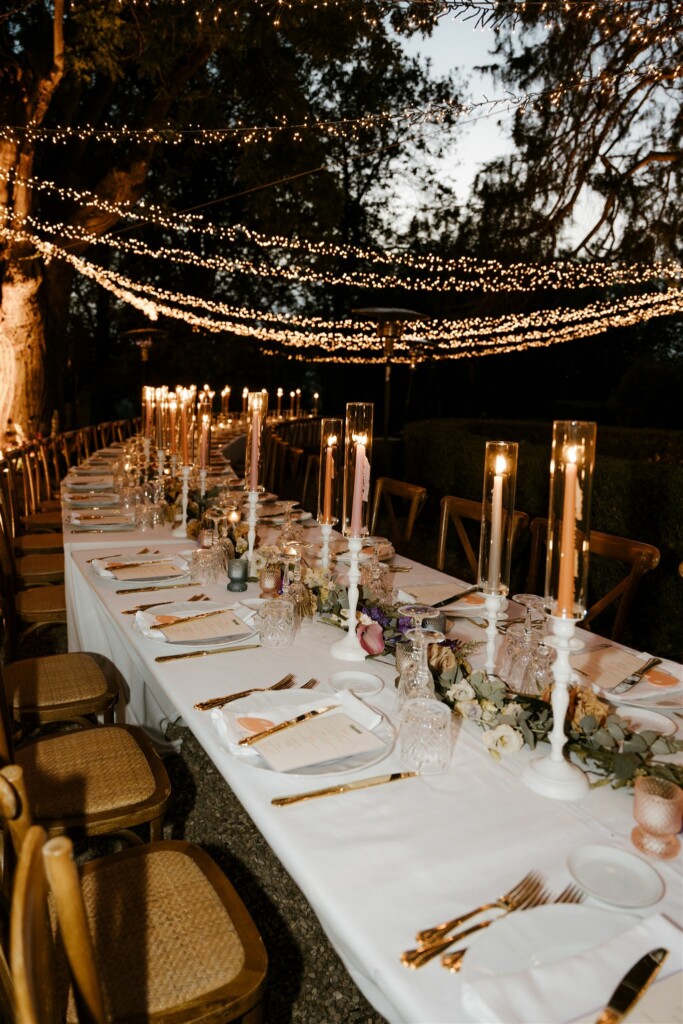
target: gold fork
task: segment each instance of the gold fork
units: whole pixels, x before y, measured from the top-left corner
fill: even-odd
[[[306,683],[302,685],[299,689],[304,690],[310,690],[314,688],[319,684],[319,680],[315,678],[310,678]]]
[[[405,966],[416,969],[427,963],[436,956],[445,951],[449,946],[499,919],[495,918],[478,924],[461,932],[446,935],[432,942],[423,944],[412,950],[404,951],[401,955],[401,961]],[[542,881],[540,877],[531,880],[502,917],[516,910],[538,905],[549,900],[549,894],[543,885]]]
[[[554,899],[547,898],[538,903],[534,902],[528,906],[517,909],[529,909],[542,903],[570,903],[574,904],[581,903],[586,895],[578,886],[570,884]],[[441,964],[455,974],[460,970],[467,947],[442,956]],[[477,926],[461,934],[461,938],[479,928],[483,928],[494,922],[490,921]]]
[[[195,709],[203,711],[221,707],[236,700],[254,693],[287,689],[293,687],[294,676],[290,673],[278,682],[269,687],[261,688],[253,688],[230,695],[215,698],[194,704]]]
[[[489,903],[484,904],[461,916],[450,920],[433,927],[419,931],[416,935],[416,941],[421,945],[430,944],[461,925],[479,913],[492,909],[508,909],[514,906],[515,900],[525,895],[530,884],[541,881],[543,877],[536,871],[530,871],[508,892]]]

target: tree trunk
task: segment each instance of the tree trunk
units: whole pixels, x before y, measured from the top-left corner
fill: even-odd
[[[29,436],[45,427],[39,419],[45,398],[45,327],[43,305],[41,299],[42,274],[24,275],[19,272],[2,282],[2,303],[0,309],[0,422],[3,432],[8,418],[12,418]]]

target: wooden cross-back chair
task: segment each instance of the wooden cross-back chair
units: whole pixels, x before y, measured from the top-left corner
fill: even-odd
[[[10,978],[19,1024],[109,1024],[113,1021],[153,1021],[157,1024],[223,1024],[240,1019],[244,1024],[259,1024],[267,970],[267,955],[260,936],[241,899],[214,861],[201,848],[184,841],[163,841],[90,861],[79,870],[73,860],[72,843],[65,837],[48,840],[40,826],[30,826],[24,835],[14,880],[10,927]],[[51,925],[47,894],[51,897],[59,933],[59,943]]]
[[[660,561],[660,550],[653,545],[598,531],[591,530],[589,536],[590,566],[594,556],[616,563],[613,574],[618,580],[600,597],[591,597],[587,613],[580,625],[588,630],[592,630],[592,624],[598,617],[611,610],[614,614],[609,637],[619,643],[623,637],[643,574],[655,569]],[[527,588],[530,593],[541,593],[543,588],[548,532],[548,519],[536,517],[531,524],[532,538]],[[558,520],[558,529],[562,526]],[[590,577],[595,574],[590,570]]]
[[[416,520],[427,499],[427,491],[425,487],[400,481],[387,477],[381,477],[376,480],[370,525],[370,534],[376,534],[379,528],[382,512],[387,516],[388,526],[386,533],[398,553],[406,550],[411,539]],[[402,511],[402,515],[397,514],[399,506]]]
[[[11,535],[14,549],[17,555],[47,553],[57,553],[63,551],[63,534],[58,531],[27,533],[25,525],[22,521],[19,501],[10,469],[10,465],[6,459],[0,459],[0,501],[3,507],[8,531]]]
[[[306,464],[301,491],[301,496],[300,503],[303,509],[316,515],[318,510],[318,491],[320,467],[320,456],[317,454],[309,454],[306,460]]]
[[[478,542],[483,511],[482,502],[453,496],[446,496],[441,499],[440,508],[440,519],[437,550],[436,568],[443,571],[446,563],[447,542],[449,528],[450,524],[455,528],[472,582],[476,582],[478,575]],[[528,526],[529,518],[525,512],[514,510],[513,516],[512,549]],[[465,526],[465,521],[475,524],[471,534]],[[477,536],[477,548],[476,552],[471,537]]]
[[[148,826],[150,839],[161,838],[163,818],[171,792],[170,780],[159,755],[140,728],[121,724],[107,724],[43,735],[18,745],[13,732],[3,674],[0,670],[0,765],[17,764],[23,771],[26,799],[32,819],[41,824],[50,836],[67,832],[76,839],[115,833],[126,842],[139,843],[140,837],[130,830],[138,826]]]

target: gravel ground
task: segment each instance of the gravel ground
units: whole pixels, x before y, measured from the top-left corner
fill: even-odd
[[[181,751],[164,757],[174,793],[165,824],[165,838],[187,838],[204,848],[224,870],[246,904],[265,942],[270,962],[264,1017],[266,1024],[383,1024],[384,1020],[365,1000],[329,943],[313,911],[189,729],[173,725],[169,738],[182,740]],[[23,655],[55,653],[66,649],[66,630],[62,627],[50,627],[26,645]]]

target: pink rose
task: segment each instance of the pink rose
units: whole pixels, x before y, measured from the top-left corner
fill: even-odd
[[[360,624],[357,628],[357,635],[364,650],[371,655],[377,655],[382,654],[385,646],[382,627],[379,623],[373,622],[368,625]]]

